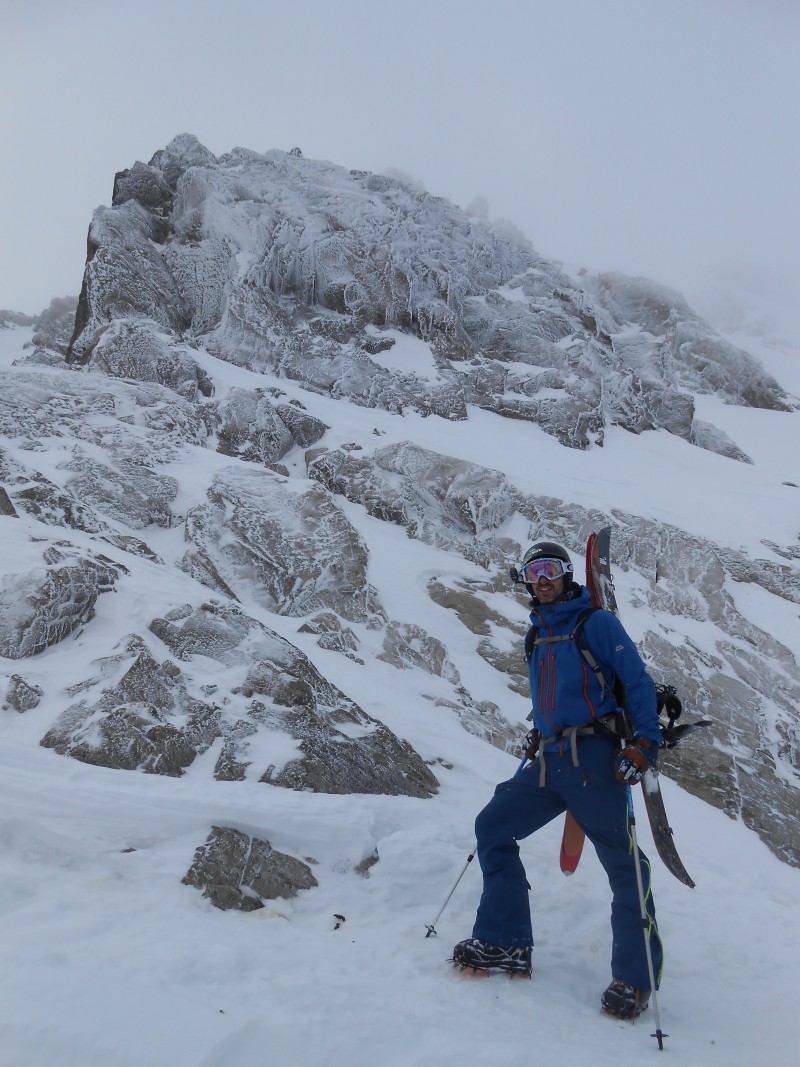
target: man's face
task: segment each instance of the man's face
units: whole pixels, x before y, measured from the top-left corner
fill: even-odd
[[[543,576],[537,580],[535,587],[535,593],[537,601],[541,604],[549,604],[553,603],[560,598],[564,590],[564,576],[551,580]]]

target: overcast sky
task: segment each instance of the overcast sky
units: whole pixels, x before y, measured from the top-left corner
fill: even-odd
[[[796,0],[368,0],[134,0],[0,0],[0,307],[36,314],[54,297],[79,293],[91,211],[110,202],[114,173],[150,156],[180,132],[192,132],[217,156],[239,145],[258,151],[299,146],[305,156],[378,172],[394,167],[420,180],[431,191],[465,206],[477,196],[487,197],[491,216],[510,218],[542,253],[572,265],[644,274],[684,290],[707,270],[725,266],[756,272],[791,298],[800,296],[800,2]]]

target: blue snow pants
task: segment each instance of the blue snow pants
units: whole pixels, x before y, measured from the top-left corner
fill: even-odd
[[[608,877],[612,893],[611,923],[612,929],[611,976],[644,991],[650,988],[625,787],[615,778],[613,763],[619,744],[601,736],[585,736],[578,741],[579,766],[575,768],[569,745],[562,751],[546,752],[508,781],[498,784],[493,798],[476,818],[477,853],[483,876],[483,890],[471,936],[494,945],[511,948],[533,946],[533,940],[526,874],[520,858],[518,843],[568,809],[593,845]],[[640,850],[641,865],[654,974],[658,986],[663,958],[650,887],[650,864]],[[546,759],[545,785],[540,787],[540,759]],[[552,930],[555,926],[551,915],[547,925]],[[568,928],[568,918],[560,921]]]

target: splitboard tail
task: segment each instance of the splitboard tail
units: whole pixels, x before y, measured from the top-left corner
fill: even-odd
[[[655,846],[660,858],[669,871],[681,882],[691,888],[695,888],[695,883],[684,866],[674,844],[673,833],[668,821],[658,778],[657,771],[652,769],[647,771],[641,783],[645,802],[645,806],[650,824]]]
[[[585,840],[583,831],[569,811],[567,811],[563,830],[560,853],[560,869],[566,875],[574,874],[580,860]]]

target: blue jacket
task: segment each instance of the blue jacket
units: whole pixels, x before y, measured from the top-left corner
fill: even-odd
[[[533,724],[545,738],[573,726],[584,725],[616,710],[617,704],[613,694],[614,678],[618,678],[624,686],[628,711],[632,721],[635,736],[649,738],[657,746],[661,744],[655,687],[635,646],[616,616],[606,610],[597,610],[586,620],[583,631],[586,643],[601,667],[607,686],[604,690],[574,640],[535,646],[529,662]],[[580,614],[592,605],[586,588],[580,587],[580,596],[548,605],[536,604],[530,616],[540,638],[572,633]]]

